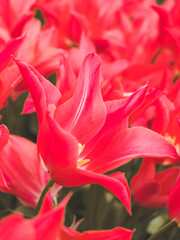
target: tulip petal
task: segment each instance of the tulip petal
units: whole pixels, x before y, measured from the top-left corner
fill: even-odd
[[[36,230],[36,236],[38,240],[48,240],[52,239],[53,240],[58,239],[59,230],[63,221],[65,207],[71,195],[68,195],[57,207],[55,210],[47,211],[49,212],[41,214],[36,217],[36,218],[31,220]],[[44,200],[43,205],[46,205],[46,203]],[[41,207],[44,208],[44,207],[45,206]]]
[[[168,196],[172,187],[173,186],[179,172],[179,168],[177,167],[170,168],[156,174],[156,165],[154,159],[149,158],[145,158],[138,173],[134,176],[131,182],[131,188],[133,195],[134,201],[138,204],[142,206],[153,208],[159,208],[165,206],[167,202]]]
[[[109,143],[101,141],[101,143],[90,153],[85,157],[91,160],[83,167],[87,170],[103,173],[101,172],[107,172],[128,162],[132,159],[138,157],[151,157],[164,158],[162,157],[178,158],[178,155],[173,145],[166,141],[164,137],[148,129],[141,127],[132,127],[134,128],[129,128],[125,130],[120,131],[115,137],[109,140]]]
[[[40,74],[31,66],[26,64],[19,60],[15,60],[20,70],[23,77],[27,84],[34,102],[36,109],[38,117],[39,124],[41,123],[46,111],[48,104],[52,104],[56,105],[59,101],[60,97],[60,93],[58,89]]]
[[[70,230],[69,232],[69,229],[65,227],[62,227],[60,233],[60,238],[68,240],[107,240],[130,240],[132,239],[132,235],[134,231],[119,227],[117,227],[111,230],[92,231],[86,231],[82,233],[80,233],[76,231]]]
[[[25,240],[23,239],[29,240],[36,239],[36,235],[35,230],[30,222],[24,220],[24,219],[21,214],[14,214],[8,217],[7,217],[0,222],[0,236],[1,240],[12,240],[16,239],[21,240]]]
[[[72,133],[78,140],[82,144],[86,143],[90,139],[94,136],[101,127],[105,120],[106,111],[104,103],[101,94],[99,85],[100,77],[99,75],[100,71],[100,66],[101,62],[98,56],[94,54],[89,54],[84,61],[80,72],[78,84],[74,94],[71,99],[67,101],[63,104],[58,107],[55,113],[55,118],[61,126]]]
[[[0,125],[0,150],[2,150],[7,143],[9,139],[9,132],[8,128],[4,125]]]
[[[124,99],[106,102],[107,114],[106,120],[103,126],[96,136],[89,142],[86,144],[84,150],[81,155],[82,158],[87,158],[86,155],[90,152],[97,146],[97,148],[101,148],[101,143],[103,146],[107,144],[108,145],[110,139],[118,132],[123,129],[128,127],[128,119],[129,115],[137,109],[143,102],[144,101],[147,89],[147,86],[144,86],[144,87],[140,89],[133,94],[131,96]]]
[[[12,54],[14,54],[23,41],[24,39],[24,37],[21,37],[17,38],[14,40],[10,40],[12,41],[8,42],[4,48],[0,53],[0,71],[2,71],[2,69],[6,67],[9,61]]]
[[[10,94],[13,90],[19,83],[22,79],[21,75],[19,71],[19,70],[16,65],[12,65],[12,66],[7,67],[1,71],[0,76],[0,108],[1,108],[5,105],[6,105],[7,100]]]
[[[24,138],[16,136],[10,135],[8,139],[8,143],[1,149],[0,160],[0,166],[2,174],[0,178],[1,178],[1,186],[0,190],[14,194],[26,205],[36,206],[39,197],[46,181],[46,174],[41,168],[39,160],[37,156],[37,149],[36,144]],[[3,182],[5,185],[3,186]]]
[[[171,220],[175,219],[177,221],[179,228],[180,226],[180,206],[179,202],[180,190],[180,175],[179,175],[176,183],[172,189],[170,193],[167,205],[168,212]]]
[[[47,113],[47,120],[45,119],[41,125],[39,131],[37,145],[38,143],[38,150],[41,157],[49,171],[50,171],[55,168],[60,167],[60,168],[75,167],[77,163],[78,155],[78,143],[76,138],[68,132],[61,128],[54,119],[52,119]]]
[[[87,171],[76,168],[68,168],[64,169],[56,168],[50,172],[52,180],[61,185],[67,187],[80,186],[88,184],[94,184],[96,183],[101,185],[106,188],[114,194],[124,205],[128,211],[130,213],[131,213],[130,206],[130,191],[126,180],[123,174],[118,172],[110,175],[108,176]]]

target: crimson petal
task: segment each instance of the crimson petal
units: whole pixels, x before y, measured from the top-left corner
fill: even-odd
[[[128,162],[132,159],[138,157],[151,157],[164,158],[162,157],[178,158],[178,155],[174,147],[170,143],[166,141],[164,137],[148,129],[141,127],[133,127],[120,131],[114,138],[110,139],[108,144],[102,141],[100,145],[93,149],[94,150],[85,157],[92,160],[85,165],[85,169],[88,170],[102,173],[103,172],[107,172]]]
[[[65,168],[67,169],[60,168],[56,168],[50,172],[52,180],[61,185],[67,187],[80,186],[88,184],[99,184],[106,188],[114,194],[124,205],[130,214],[131,214],[130,205],[130,200],[131,196],[130,195],[130,191],[126,180],[123,174],[118,172],[110,175],[108,176],[91,172],[89,171],[83,170],[76,168]]]
[[[40,74],[31,66],[26,64],[23,62],[19,60],[15,60],[20,70],[23,77],[27,84],[34,102],[38,116],[39,124],[42,122],[44,116],[47,109],[47,106],[51,104],[57,105],[60,99],[60,93],[58,89]]]
[[[128,119],[129,115],[137,109],[143,102],[145,98],[147,90],[147,86],[144,86],[144,87],[140,89],[131,95],[131,96],[124,99],[106,102],[107,114],[106,120],[103,126],[96,136],[89,142],[86,145],[81,155],[82,158],[87,158],[86,155],[90,152],[96,147],[101,148],[101,144],[104,145],[108,144],[110,139],[115,136],[115,134],[119,132],[121,130],[128,127]]]
[[[68,240],[107,240],[130,240],[132,239],[132,235],[134,231],[119,227],[117,227],[111,230],[92,231],[86,231],[82,233],[80,233],[76,231],[70,230],[69,232],[69,229],[65,227],[63,227],[60,232],[60,238]]]
[[[85,59],[82,66],[79,76],[78,84],[74,94],[70,100],[59,106],[55,112],[55,118],[61,126],[72,133],[78,140],[82,145],[88,141],[96,134],[103,124],[105,120],[106,112],[105,105],[102,98],[99,85],[100,83],[100,68],[101,62],[98,56],[94,54],[89,54]]]

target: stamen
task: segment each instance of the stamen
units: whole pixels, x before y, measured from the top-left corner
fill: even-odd
[[[176,144],[176,136],[171,137],[167,132],[164,136],[167,141],[173,145],[176,149],[178,154],[180,154],[180,146],[177,142]]]
[[[79,154],[79,156],[84,149],[85,145],[86,144],[82,145],[81,143],[78,143]]]
[[[175,144],[176,138],[175,136],[171,137],[168,133],[165,133],[165,136],[164,136],[166,140],[172,144],[173,146]]]
[[[77,166],[80,166],[85,164],[91,160],[89,159],[85,159],[81,160],[77,162]]]
[[[81,159],[77,162],[77,166],[81,166],[85,164],[91,160],[89,159]],[[78,146],[79,152],[79,156],[84,149],[85,145],[86,144],[83,145],[79,143]]]

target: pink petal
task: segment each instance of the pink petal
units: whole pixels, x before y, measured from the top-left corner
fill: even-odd
[[[62,227],[60,233],[60,238],[68,240],[130,240],[132,239],[132,235],[134,231],[119,227],[117,227],[111,230],[92,231],[86,231],[82,233],[77,232],[72,230],[70,232],[69,229],[65,227]]]
[[[57,88],[41,75],[31,66],[26,64],[19,60],[15,60],[21,72],[23,77],[27,84],[34,102],[38,116],[39,124],[41,123],[46,111],[46,109],[49,104],[53,104],[56,105],[59,101],[60,97],[60,93]]]
[[[108,84],[111,79],[120,75],[123,71],[125,69],[129,66],[129,62],[127,60],[123,60],[119,59],[118,60],[108,63],[105,62],[103,65],[102,72],[102,74],[105,80],[107,80],[101,85],[104,86],[104,84]]]
[[[170,191],[172,188],[177,179],[179,171],[180,170],[179,167],[172,167],[156,174],[156,180],[160,183],[161,187],[160,192],[161,190],[161,194],[168,195],[169,195]]]
[[[132,179],[131,182],[131,188],[133,193],[134,191],[135,193],[136,189],[140,188],[140,186],[144,185],[149,182],[153,180],[155,178],[156,170],[155,162],[150,158],[145,158],[143,161],[139,171],[138,172]]]
[[[53,209],[53,204],[51,195],[51,191],[49,190],[46,194],[44,199],[42,205],[38,214],[38,216],[43,215],[49,212]]]
[[[128,185],[126,180],[123,174],[119,172],[108,176],[95,173],[88,171],[83,170],[76,168],[56,168],[50,172],[52,180],[58,183],[63,186],[68,187],[79,186],[88,184],[92,184],[96,183],[101,185],[106,188],[114,194],[124,205],[128,211],[130,213],[131,213],[130,206],[130,193]]]
[[[21,14],[25,14],[28,10],[29,12],[29,10],[36,1],[34,0],[26,0],[24,3],[24,0],[17,0],[16,3],[17,4],[10,4],[13,5],[13,11],[16,16],[19,16]]]
[[[75,73],[78,73],[85,57],[90,53],[95,52],[95,47],[92,42],[90,38],[83,32],[81,36],[79,47],[80,48],[74,48],[70,49],[70,58],[71,64],[73,67],[73,71],[74,69]]]
[[[14,194],[24,203],[32,206],[36,206],[39,197],[43,188],[46,183],[46,173],[41,169],[40,162],[37,155],[37,149],[36,144],[24,138],[16,136],[10,135],[8,143],[4,147],[1,151],[0,158],[0,167],[2,172],[2,176],[7,186],[5,189],[1,187],[1,191],[8,192]]]
[[[1,72],[3,68],[5,68],[10,60],[11,55],[15,53],[18,48],[22,43],[24,39],[24,37],[19,37],[21,38],[18,38],[14,40],[12,40],[6,44],[2,51],[0,53],[0,70]]]
[[[133,193],[133,198],[135,203],[139,204],[141,206],[152,208],[159,208],[165,206],[165,205],[167,201],[167,195],[164,195],[160,196],[160,184],[155,180],[153,180],[140,187],[142,188],[140,188]]]
[[[16,65],[11,65],[13,66],[6,67],[0,74],[0,108],[4,106],[6,103],[7,99],[12,91],[22,79],[21,75],[19,71],[19,70]]]
[[[9,132],[8,128],[4,125],[0,125],[0,150],[2,150],[7,143],[9,139]]]
[[[75,167],[77,163],[78,155],[78,143],[75,137],[61,128],[54,119],[47,115],[47,120],[44,120],[40,127],[38,137],[38,149],[39,153],[47,168],[51,171],[51,170],[59,167],[60,168]]]
[[[144,159],[141,167],[139,172],[133,178],[131,182],[131,187],[133,194],[134,201],[140,205],[152,208],[159,208],[165,206],[167,202],[168,197],[170,190],[174,184],[175,181],[179,172],[179,168],[170,168],[156,174],[156,170],[155,167],[156,165],[154,159]]]
[[[22,114],[26,114],[35,112],[36,110],[33,99],[30,93],[29,94],[24,104],[23,109],[21,113]]]
[[[16,20],[14,25],[14,22],[13,25],[11,28],[12,28],[11,33],[12,37],[19,37],[17,36],[22,35],[22,31],[24,27],[25,25],[26,27],[26,25],[31,18],[32,20],[34,13],[31,11],[27,11],[21,18]]]
[[[101,148],[101,144],[104,148],[104,145],[108,144],[110,140],[118,132],[123,129],[128,127],[128,119],[129,115],[137,109],[143,102],[144,101],[147,89],[147,85],[137,91],[129,97],[125,98],[126,99],[117,100],[106,102],[107,114],[107,116],[105,122],[103,126],[96,136],[89,142],[86,145],[84,150],[81,154],[82,158],[88,158],[85,156],[95,148]]]
[[[37,44],[39,36],[41,29],[41,25],[40,21],[34,18],[31,18],[26,24],[24,27],[23,32],[24,32],[26,37],[23,43],[17,53],[16,58],[19,59],[20,59],[28,63],[33,62],[37,55],[38,48],[37,50]],[[22,34],[20,29],[20,33],[18,34]],[[23,21],[22,24],[24,24]],[[20,27],[19,25],[18,27]]]
[[[154,120],[152,124],[152,129],[157,132],[163,135],[164,135],[164,133],[168,132],[169,124],[172,117],[172,113],[175,112],[175,108],[174,104],[170,101],[168,97],[164,95],[161,95],[156,101],[156,115]]]
[[[69,99],[73,94],[75,90],[77,83],[77,79],[75,75],[69,60],[62,54],[61,55],[60,59],[59,74],[56,85],[57,87],[60,91],[62,95],[62,97],[60,101],[61,104]]]
[[[64,219],[64,213],[65,207],[71,195],[68,195],[58,206],[55,210],[50,211],[45,214],[38,215],[36,218],[31,220],[31,221],[34,226],[36,230],[36,236],[38,240],[53,240],[58,239],[59,231],[61,225]],[[44,201],[43,205],[46,204]]]
[[[6,192],[8,188],[8,187],[4,178],[4,176],[0,168],[0,188],[2,192]]]
[[[7,217],[3,219],[0,223],[0,239],[3,240],[12,240],[16,239],[21,240],[27,239],[25,240],[32,240],[36,239],[36,235],[35,230],[31,223],[27,221],[23,218],[21,214],[14,214],[12,215]]]
[[[55,118],[62,127],[69,131],[74,135],[75,135],[79,142],[83,144],[93,137],[93,136],[101,127],[104,122],[106,113],[105,106],[101,94],[99,84],[100,78],[99,74],[101,61],[97,56],[93,54],[89,54],[84,61],[80,72],[78,84],[74,94],[72,98],[63,104],[58,107],[55,113]]]
[[[129,128],[125,130],[120,131],[116,136],[110,139],[109,143],[101,141],[101,145],[99,145],[90,153],[85,157],[91,160],[85,166],[86,169],[89,170],[102,173],[103,172],[107,172],[128,162],[134,158],[139,157],[151,157],[164,158],[162,157],[178,158],[178,155],[174,147],[161,136],[158,134],[148,129],[141,127],[132,127],[134,128]]]
[[[167,205],[168,212],[171,220],[175,219],[178,223],[178,226],[180,226],[180,204],[179,200],[180,192],[180,174],[178,178],[178,179],[175,185],[172,189],[170,193]]]
[[[144,105],[140,105],[142,106],[136,110],[130,117],[130,126],[137,126],[139,119],[142,119],[143,117],[143,122],[145,122],[145,124],[140,126],[145,126],[147,125],[146,121],[148,120],[144,118],[143,112],[147,111],[145,110],[151,107],[157,98],[161,96],[163,93],[160,89],[156,88],[158,89],[153,89],[147,93],[145,100],[143,104]]]

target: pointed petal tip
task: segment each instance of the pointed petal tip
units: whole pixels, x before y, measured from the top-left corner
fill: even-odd
[[[17,65],[19,68],[23,63],[21,60],[17,59],[16,60],[16,56],[15,58],[12,54],[11,57]]]
[[[97,61],[97,64],[98,62],[100,66],[102,63],[102,61],[100,57],[94,52],[91,52],[93,53],[89,53],[85,58],[84,61],[89,61],[87,60],[92,61],[94,60]]]
[[[132,216],[131,203],[131,201],[125,202],[127,203],[123,202],[123,204],[130,216]]]
[[[146,93],[149,87],[148,82],[146,84],[139,89],[140,90],[144,89],[145,92],[146,90]]]
[[[60,203],[59,207],[65,207],[69,201],[73,194],[73,192],[70,192]]]
[[[19,64],[17,63],[21,63],[22,62],[18,59],[15,59],[17,58],[12,55],[10,55],[15,62],[15,63]]]
[[[10,55],[16,63],[17,60],[18,61],[13,55]]]
[[[132,216],[132,211],[130,206],[129,209],[127,209],[130,216]]]
[[[11,56],[12,58],[17,65],[20,71],[21,71],[22,67],[26,64],[24,62],[19,59],[16,59],[12,54]],[[28,64],[27,65],[28,67]]]

